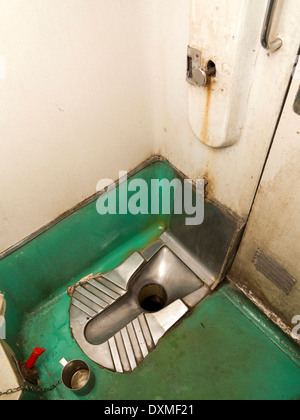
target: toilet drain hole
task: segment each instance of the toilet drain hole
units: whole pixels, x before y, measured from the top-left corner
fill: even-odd
[[[162,286],[155,284],[151,284],[144,287],[141,291],[139,295],[139,303],[142,309],[148,312],[157,312],[164,308],[166,304],[168,299],[167,294],[165,290]]]

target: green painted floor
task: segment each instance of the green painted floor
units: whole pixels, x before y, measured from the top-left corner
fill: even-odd
[[[249,301],[239,292],[227,284],[205,300],[185,319],[159,342],[158,346],[131,375],[116,374],[103,370],[87,359],[73,339],[69,327],[69,310],[70,300],[67,294],[67,286],[71,286],[90,273],[106,272],[114,268],[132,253],[141,250],[159,237],[169,224],[169,215],[155,215],[110,215],[100,216],[96,209],[95,202],[91,202],[0,261],[0,281],[7,303],[7,340],[21,361],[29,357],[34,347],[45,347],[46,351],[37,364],[40,374],[42,387],[47,387],[57,382],[61,375],[62,367],[59,362],[63,357],[68,360],[80,358],[88,362],[96,375],[96,387],[86,399],[107,400],[152,400],[167,399],[172,400],[257,399],[280,400],[300,399],[300,350]],[[152,179],[174,179],[174,170],[164,162],[157,162],[139,172],[136,176],[146,180],[150,186]],[[78,399],[75,395],[60,385],[56,390],[41,397],[55,400]],[[26,393],[23,399],[38,399],[38,395]]]
[[[31,349],[31,342],[46,346],[47,352],[39,364],[43,387],[59,380],[61,369],[59,361],[63,356],[67,359],[82,358],[90,364],[96,375],[96,386],[92,393],[84,399],[111,400],[281,400],[300,400],[300,353],[298,348],[242,295],[229,285],[225,284],[219,291],[204,300],[189,317],[185,319],[162,339],[158,346],[131,375],[116,374],[101,369],[86,358],[72,339],[68,325],[68,310],[69,299],[65,292],[58,295],[25,322],[21,339],[23,351]],[[54,392],[45,394],[45,398],[54,400],[79,399],[73,393],[65,389],[60,385]],[[24,399],[32,399],[33,395],[26,394]]]

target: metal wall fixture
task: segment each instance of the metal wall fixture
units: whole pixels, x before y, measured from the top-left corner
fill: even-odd
[[[202,69],[202,54],[199,50],[189,47],[188,46],[187,61],[187,82],[195,86],[203,86],[207,85],[210,77],[214,77],[216,74],[216,68],[215,64],[211,61],[208,62],[206,69]]]
[[[263,26],[261,41],[263,47],[270,51],[270,52],[274,52],[278,50],[282,47],[283,43],[282,39],[278,38],[272,41],[271,38],[272,25],[273,23],[278,0],[269,0],[266,14]]]

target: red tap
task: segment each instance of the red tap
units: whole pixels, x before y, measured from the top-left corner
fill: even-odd
[[[35,364],[41,355],[45,352],[45,348],[35,348],[32,354],[28,360],[25,366],[27,370],[32,370],[35,365]]]

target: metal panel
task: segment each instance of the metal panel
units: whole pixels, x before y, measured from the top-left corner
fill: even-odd
[[[257,35],[261,32],[262,24],[259,17],[266,12],[262,3],[236,0],[221,2],[217,0],[206,1],[202,0],[192,0],[190,47],[203,51],[202,66],[206,68],[208,61],[214,62],[216,69],[216,77],[205,87],[201,88],[189,87],[189,117],[192,128],[197,137],[204,143],[214,148],[221,148],[234,145],[239,141],[246,116],[250,90],[252,86],[255,68],[255,63],[258,53],[257,44],[259,40]]]
[[[293,110],[294,101],[299,89],[299,81],[296,76],[292,81],[290,89],[264,171],[257,193],[242,242],[230,273],[231,277],[246,286],[264,306],[268,311],[276,314],[292,331],[295,326],[293,322],[294,317],[300,315],[300,267],[299,263],[300,247],[300,227],[299,220],[300,198],[300,154],[299,117]]]
[[[179,257],[185,261],[184,255],[188,256],[189,266],[208,286],[214,288],[218,283],[224,279],[235,255],[244,227],[244,222],[238,217],[217,203],[209,200],[205,200],[204,209],[205,216],[202,224],[197,226],[186,226],[185,221],[187,215],[184,211],[181,215],[172,214],[170,222],[170,230],[161,238],[169,237],[168,246],[172,246],[170,239],[176,245],[176,249],[181,249]]]

